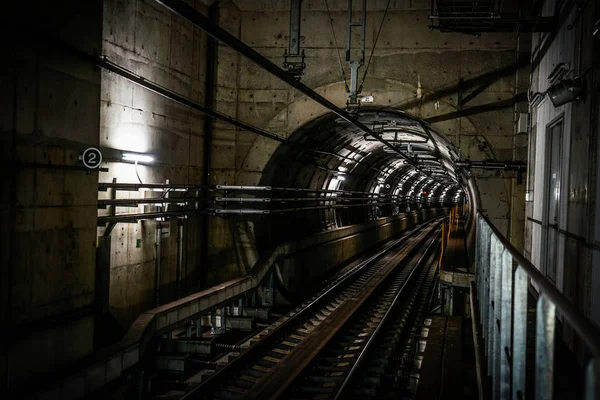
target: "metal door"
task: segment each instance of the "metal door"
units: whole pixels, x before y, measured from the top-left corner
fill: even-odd
[[[545,186],[545,213],[543,222],[545,234],[544,247],[545,273],[548,278],[554,282],[556,281],[556,276],[558,256],[558,230],[561,195],[561,169],[563,126],[563,120],[561,119],[550,124],[547,130],[547,162]]]

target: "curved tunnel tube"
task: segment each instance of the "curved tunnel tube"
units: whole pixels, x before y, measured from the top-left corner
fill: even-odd
[[[365,222],[374,219],[417,209],[458,203],[465,195],[471,205],[475,190],[469,189],[470,184],[454,165],[458,152],[449,139],[424,122],[396,109],[363,107],[357,115],[357,119],[397,148],[402,150],[411,157],[410,163],[385,147],[381,142],[365,137],[364,133],[353,125],[331,113],[318,117],[296,130],[287,140],[323,152],[320,156],[305,151],[299,146],[280,146],[270,158],[264,170],[260,185],[273,187],[292,186],[308,190],[338,190],[396,197],[388,203],[356,208],[307,209],[283,216],[271,215],[269,221],[256,222],[258,251],[271,248],[280,241],[291,240],[319,231]],[[277,214],[277,207],[286,208],[285,204],[280,205],[274,204],[272,213]],[[328,193],[333,198],[337,198],[336,193]]]

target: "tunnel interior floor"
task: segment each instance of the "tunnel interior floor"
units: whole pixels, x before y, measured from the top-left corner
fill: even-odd
[[[415,399],[478,399],[476,366],[471,319],[467,308],[453,307],[454,315],[433,314],[429,316],[431,322],[425,331],[427,336],[421,338],[426,344],[424,350],[421,354],[423,358],[419,374],[419,379]],[[452,272],[468,272],[469,268],[465,237],[464,222],[463,218],[456,218],[450,228],[446,248],[441,257],[440,270]]]
[[[426,347],[422,354],[423,358],[419,374],[419,381],[415,399],[478,399],[474,346],[470,319],[457,316],[433,315],[431,319],[427,337],[422,339],[426,341]]]
[[[446,250],[444,252],[441,263],[440,268],[447,271],[469,272],[469,263],[466,244],[466,233],[464,227],[465,223],[464,219],[458,217],[450,229]]]

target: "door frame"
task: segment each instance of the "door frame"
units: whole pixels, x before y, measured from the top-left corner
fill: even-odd
[[[545,145],[545,153],[543,183],[545,189],[543,192],[542,217],[541,260],[541,264],[544,276],[555,284],[558,279],[558,251],[554,261],[555,265],[554,278],[549,277],[548,270],[548,256],[549,234],[549,229],[555,229],[556,233],[555,238],[555,245],[558,250],[559,234],[558,226],[560,222],[561,209],[560,202],[562,200],[563,188],[563,167],[562,163],[564,148],[563,150],[565,126],[564,112],[553,119],[546,125],[545,132],[546,136]],[[560,150],[558,158],[559,164],[559,181],[561,193],[558,206],[556,228],[551,228],[548,218],[550,203],[549,189],[551,178],[551,162],[553,138],[551,134],[553,128],[558,124],[562,124],[560,135]]]

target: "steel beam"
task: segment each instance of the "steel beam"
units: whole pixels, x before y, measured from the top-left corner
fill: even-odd
[[[289,56],[300,56],[300,37],[301,15],[301,6],[302,0],[290,0],[290,21],[289,44]]]
[[[348,105],[359,105],[358,96],[360,94],[360,90],[358,86],[358,71],[361,66],[364,65],[365,53],[366,20],[366,0],[361,0],[361,16],[359,21],[353,21],[352,15],[353,13],[353,0],[348,0],[348,25],[346,51],[346,61],[351,71],[351,83],[350,85]],[[355,28],[360,28],[361,39],[360,40],[360,56],[358,60],[352,60],[352,34]]]
[[[298,80],[303,76],[303,72],[306,66],[305,61],[305,54],[303,49],[300,53],[300,43],[301,37],[300,33],[301,25],[301,10],[302,0],[290,0],[289,44],[288,49],[284,53],[284,61],[283,65],[288,71],[289,75]]]
[[[254,62],[262,68],[273,75],[296,89],[305,95],[323,106],[344,120],[350,123],[388,147],[392,148],[394,152],[403,158],[417,170],[428,176],[428,174],[424,172],[412,161],[408,155],[397,149],[388,141],[382,138],[376,133],[348,112],[338,107],[330,101],[316,92],[306,85],[290,76],[286,71],[282,69],[242,41],[214,23],[208,18],[181,0],[155,0],[155,1],[191,23],[216,39],[229,46],[240,54]]]

